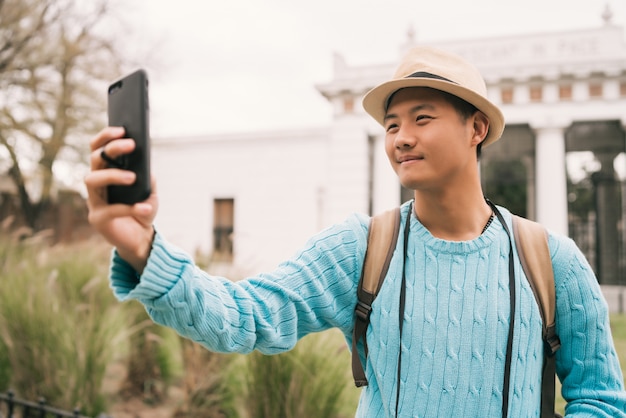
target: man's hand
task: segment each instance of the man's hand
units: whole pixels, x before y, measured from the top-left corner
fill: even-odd
[[[90,145],[91,153],[90,161],[91,171],[85,178],[88,195],[89,223],[110,243],[115,247],[122,258],[132,265],[140,275],[143,270],[149,256],[154,235],[153,221],[156,215],[158,206],[155,182],[152,178],[152,193],[146,201],[131,205],[107,203],[107,186],[112,184],[119,185],[131,185],[135,180],[135,174],[131,171],[114,168],[107,168],[107,163],[101,158],[101,151],[105,151],[107,156],[115,158],[133,151],[135,144],[132,139],[124,138],[124,129],[117,127],[108,127],[99,132],[91,141]]]

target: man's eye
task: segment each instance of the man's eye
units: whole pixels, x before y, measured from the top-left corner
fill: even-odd
[[[416,118],[416,122],[423,122],[427,120],[431,119],[431,117],[427,115],[418,115]]]
[[[396,124],[391,124],[387,126],[386,131],[389,132],[390,132],[398,128],[398,125]]]

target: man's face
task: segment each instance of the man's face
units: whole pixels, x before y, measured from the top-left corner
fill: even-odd
[[[393,97],[386,113],[384,126],[386,131],[385,148],[389,159],[403,186],[415,190],[442,190],[447,186],[455,183],[474,173],[477,164],[474,122],[476,115],[464,120],[453,106],[436,90],[425,88],[407,88],[398,91]]]

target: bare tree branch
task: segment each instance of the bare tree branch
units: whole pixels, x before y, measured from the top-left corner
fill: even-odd
[[[37,229],[39,210],[54,198],[54,185],[53,168],[65,148],[80,149],[76,138],[94,134],[103,124],[102,112],[105,98],[103,86],[119,75],[122,59],[117,55],[114,39],[108,38],[95,29],[109,18],[109,1],[99,0],[89,3],[72,0],[0,0],[0,128],[0,147],[7,149],[12,165],[8,173],[18,189],[23,210],[31,227]],[[27,181],[38,182],[38,197],[28,195]],[[25,176],[24,161],[37,165],[37,170]],[[16,147],[18,137],[21,147]]]

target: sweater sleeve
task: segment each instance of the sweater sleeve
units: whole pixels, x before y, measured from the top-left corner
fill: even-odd
[[[139,279],[133,269],[115,254],[111,269],[111,287],[119,300],[135,299],[142,303],[153,320],[158,323],[172,328],[184,337],[194,340],[212,351],[246,353],[256,349],[266,354],[273,354],[291,349],[302,336],[337,326],[346,334],[351,330],[358,282],[366,244],[367,218],[362,215],[353,215],[344,222],[324,230],[309,240],[302,250],[271,272],[257,275],[237,282],[208,274],[196,266],[190,256],[173,246],[157,233],[147,265]]]
[[[551,235],[550,244],[555,275],[557,306],[557,331],[561,341],[561,347],[556,356],[557,373],[562,384],[562,395],[567,403],[565,412],[567,417],[626,417],[626,395],[622,373],[612,338],[607,304],[602,294],[597,280],[588,262],[572,240],[568,238],[557,238]]]

